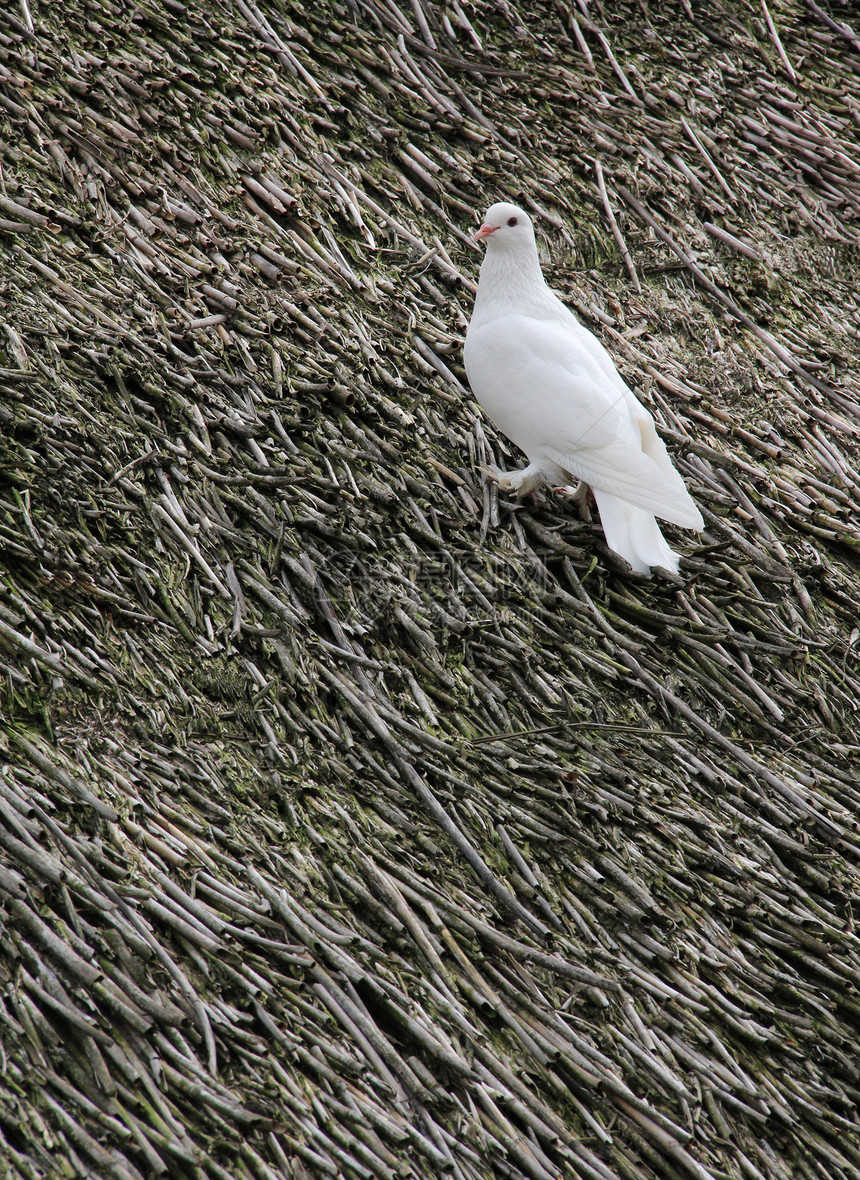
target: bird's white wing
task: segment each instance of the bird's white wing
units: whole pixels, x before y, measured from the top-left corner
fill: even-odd
[[[511,313],[486,320],[468,332],[464,357],[472,389],[496,425],[524,451],[532,462],[550,461],[593,486],[683,527],[702,528],[702,519],[655,432],[651,418],[624,383],[601,344],[575,321],[577,332],[555,314],[545,317]]]
[[[614,383],[602,370],[601,359],[582,341],[572,336],[565,323],[511,312],[469,327],[464,352],[465,365],[473,391],[499,428],[528,453],[562,437],[570,446],[587,435],[591,444],[608,441],[617,434],[620,422],[632,439],[629,416],[624,409],[625,387],[616,373]]]
[[[650,456],[628,444],[618,441],[605,446],[571,449],[559,454],[554,460],[578,479],[583,480],[595,489],[607,492],[627,503],[646,510],[662,519],[683,527],[702,529],[704,525],[701,515],[674,468],[669,472],[662,470]]]

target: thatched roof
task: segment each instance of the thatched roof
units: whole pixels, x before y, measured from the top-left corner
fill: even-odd
[[[11,0],[0,7],[0,430],[0,914],[0,1173],[10,1177],[397,1177],[840,1178],[860,1176],[860,949],[852,907],[860,900],[858,611],[860,39],[837,0],[709,3],[373,0],[308,4],[158,0]],[[702,537],[667,530],[685,556],[682,581],[626,575],[612,563],[599,532],[555,498],[519,506],[482,482],[479,463],[512,459],[465,389],[459,353],[479,258],[465,240],[487,203],[506,196],[537,215],[546,271],[651,408],[708,525]]]

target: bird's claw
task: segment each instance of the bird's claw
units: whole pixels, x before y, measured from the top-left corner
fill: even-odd
[[[584,481],[580,481],[576,487],[565,485],[554,487],[553,492],[571,500],[577,509],[580,519],[587,523],[591,523],[591,505],[595,502],[593,494],[589,486]]]
[[[480,464],[479,468],[487,479],[497,484],[500,490],[508,493],[513,492],[519,500],[536,490],[544,481],[542,474],[528,467],[521,470],[505,472],[493,464]]]

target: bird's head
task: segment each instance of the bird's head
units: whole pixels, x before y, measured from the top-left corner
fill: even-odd
[[[533,224],[528,214],[515,205],[505,202],[500,202],[491,206],[485,215],[483,223],[473,236],[474,242],[485,241],[489,250],[514,250],[533,247],[535,242]]]

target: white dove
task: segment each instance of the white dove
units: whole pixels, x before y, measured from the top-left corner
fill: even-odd
[[[474,394],[496,426],[528,456],[529,466],[517,471],[488,470],[502,489],[523,495],[545,482],[558,486],[579,480],[593,490],[607,544],[638,572],[648,573],[653,565],[678,572],[679,560],[664,538],[654,516],[684,527],[700,530],[705,524],[655,429],[653,417],[625,384],[605,347],[577,320],[548,287],[542,274],[531,218],[514,204],[494,203],[474,237],[487,247],[464,350],[465,367]]]

